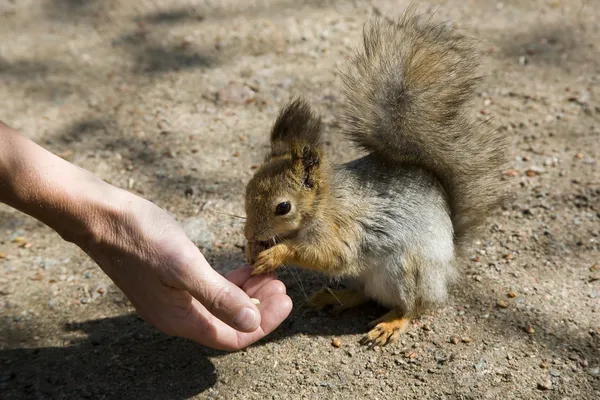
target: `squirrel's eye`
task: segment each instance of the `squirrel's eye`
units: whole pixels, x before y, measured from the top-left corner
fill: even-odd
[[[291,208],[291,204],[288,202],[281,202],[276,206],[275,213],[276,215],[281,216],[286,214],[290,212]]]

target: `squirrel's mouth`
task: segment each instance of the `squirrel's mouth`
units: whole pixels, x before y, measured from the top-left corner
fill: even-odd
[[[261,241],[257,241],[258,246],[259,246],[266,249],[272,247],[275,243],[274,237],[273,239],[265,240]]]

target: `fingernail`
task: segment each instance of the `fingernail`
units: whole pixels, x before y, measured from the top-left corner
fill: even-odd
[[[233,322],[234,326],[239,330],[246,331],[254,327],[257,318],[257,314],[252,308],[245,307],[236,317]]]

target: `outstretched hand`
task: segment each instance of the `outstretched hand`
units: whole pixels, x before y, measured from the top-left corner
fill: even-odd
[[[233,350],[243,348],[260,339],[275,329],[290,313],[292,306],[284,285],[274,274],[251,276],[252,268],[246,267],[233,271],[224,277],[212,269],[196,246],[190,241],[179,224],[164,211],[148,201],[128,193],[123,193],[124,201],[120,209],[111,215],[108,227],[95,234],[96,240],[86,243],[78,243],[102,268],[127,296],[143,318],[167,334],[185,337],[214,348]],[[260,300],[258,307],[251,301],[251,297]],[[101,221],[97,226],[105,226]]]

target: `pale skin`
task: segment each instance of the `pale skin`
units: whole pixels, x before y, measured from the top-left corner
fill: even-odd
[[[166,212],[151,202],[105,182],[82,169],[51,153],[0,121],[0,201],[42,222],[57,232],[63,239],[76,245],[91,257],[125,294],[142,317],[148,322],[167,334],[187,338],[209,347],[231,351],[245,348],[273,331],[291,312],[292,304],[285,287],[272,272],[254,277],[249,266],[234,271],[224,277],[214,270],[176,221]],[[255,305],[251,298],[257,298],[261,304]]]

